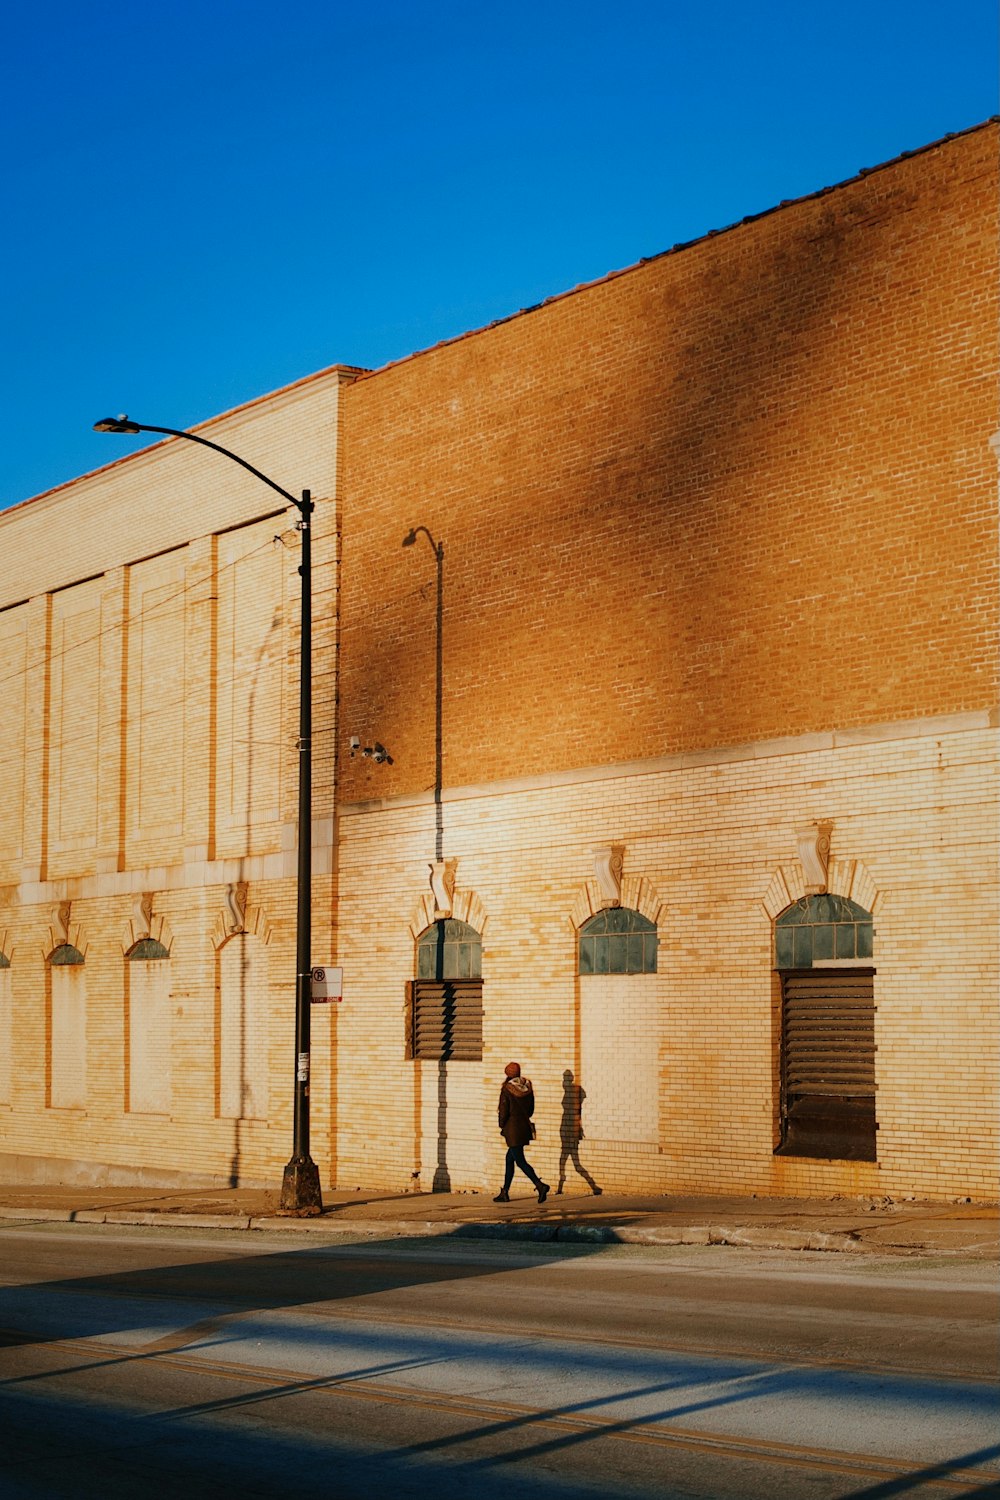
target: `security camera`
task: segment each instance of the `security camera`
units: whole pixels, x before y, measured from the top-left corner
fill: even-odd
[[[352,759],[360,747],[360,738],[355,735],[351,735],[349,741],[350,754]]]
[[[360,749],[363,758],[371,760],[378,764],[387,763],[392,765],[392,758],[384,746],[377,741],[372,745],[367,745]],[[351,754],[355,754],[355,749],[360,745],[360,741],[353,736]]]

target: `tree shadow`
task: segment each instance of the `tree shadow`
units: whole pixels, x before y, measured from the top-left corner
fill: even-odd
[[[584,1464],[592,1443],[644,1431],[671,1440],[669,1424],[758,1402],[802,1398],[836,1403],[839,1394],[899,1406],[890,1424],[922,1410],[929,1382],[903,1379],[887,1391],[882,1373],[775,1364],[757,1357],[574,1345],[572,1386],[534,1410],[470,1412],[462,1360],[487,1358],[505,1369],[510,1354],[504,1340],[464,1349],[454,1329],[361,1317],[334,1328],[320,1309],[386,1292],[495,1275],[496,1261],[449,1260],[425,1240],[399,1237],[361,1247],[311,1247],[197,1259],[122,1271],[51,1279],[0,1289],[0,1322],[7,1347],[160,1332],[129,1349],[92,1347],[93,1363],[81,1362],[79,1347],[65,1369],[47,1368],[0,1381],[5,1410],[5,1466],[17,1493],[61,1495],[70,1464],[80,1479],[72,1494],[135,1494],[139,1481],[129,1463],[166,1465],[157,1494],[246,1492],[269,1497],[293,1485],[299,1495],[384,1493],[387,1481],[405,1481],[407,1494],[502,1496],[515,1463],[519,1496],[552,1495],[551,1461]],[[412,1422],[344,1431],[323,1409],[284,1405],[328,1391],[350,1396],[352,1383],[404,1381],[384,1388],[405,1398],[406,1378],[432,1366],[451,1371],[439,1381],[446,1412],[441,1427],[413,1440]],[[956,1476],[985,1484],[969,1493],[984,1497],[998,1493],[989,1470],[974,1472],[1000,1455],[998,1444],[918,1468],[909,1463],[851,1495],[851,1500],[879,1500]],[[177,1384],[143,1384],[159,1357],[183,1354],[189,1366],[195,1352],[226,1360],[226,1346],[271,1341],[272,1352],[245,1366],[226,1362],[228,1390],[211,1383],[218,1370],[206,1359],[199,1398],[177,1400]],[[517,1393],[566,1379],[565,1353],[529,1339],[519,1348]],[[135,1371],[124,1397],[83,1398],[59,1380],[111,1372]],[[958,1382],[935,1387],[935,1400],[958,1413],[969,1410],[970,1389]],[[562,1250],[555,1244],[531,1255],[531,1268],[594,1252],[599,1246]],[[319,1316],[278,1325],[254,1314],[294,1310]],[[992,1392],[981,1390],[972,1403],[981,1421],[992,1408]],[[95,1473],[116,1480],[105,1492],[87,1486]],[[453,1426],[447,1412],[461,1392],[461,1420]],[[291,1345],[292,1367],[284,1371],[280,1345]],[[329,1463],[345,1463],[332,1490]],[[424,1405],[428,1394],[417,1379],[412,1395]],[[270,1407],[269,1427],[252,1414]],[[578,1472],[567,1466],[559,1490]],[[719,1457],[721,1463],[746,1461],[738,1454]]]
[[[579,1146],[584,1136],[582,1117],[583,1103],[587,1096],[585,1090],[574,1078],[574,1073],[567,1068],[562,1075],[563,1087],[560,1127],[560,1140],[561,1146],[556,1194],[561,1194],[564,1190],[567,1173],[567,1162],[571,1163],[577,1174],[583,1178],[594,1195],[600,1195],[603,1190],[580,1161]]]
[[[192,1314],[191,1326],[197,1326],[205,1303],[213,1306],[213,1321],[253,1313],[305,1308],[384,1292],[496,1274],[496,1264],[443,1259],[425,1237],[397,1236],[360,1247],[320,1246],[246,1254],[239,1252],[207,1260],[188,1261],[0,1287],[0,1347],[106,1336],[153,1326],[161,1306],[164,1325],[176,1326],[178,1302]],[[587,1253],[599,1253],[602,1246],[561,1248],[554,1243],[532,1254],[531,1267]]]

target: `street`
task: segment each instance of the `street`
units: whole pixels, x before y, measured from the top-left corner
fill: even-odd
[[[12,1223],[0,1227],[0,1497],[323,1496],[504,1497],[641,1496],[714,1500],[875,1500],[879,1497],[1000,1496],[996,1266],[982,1261],[758,1252],[712,1246],[535,1245],[428,1239],[337,1240],[297,1234]]]

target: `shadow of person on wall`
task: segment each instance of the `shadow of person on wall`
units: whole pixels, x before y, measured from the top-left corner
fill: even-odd
[[[579,1144],[584,1137],[582,1121],[582,1108],[586,1095],[582,1086],[575,1081],[573,1072],[567,1068],[563,1074],[562,1115],[560,1125],[560,1140],[561,1146],[557,1195],[563,1192],[566,1180],[567,1162],[571,1162],[575,1170],[586,1182],[594,1195],[600,1195],[603,1191],[580,1161]]]

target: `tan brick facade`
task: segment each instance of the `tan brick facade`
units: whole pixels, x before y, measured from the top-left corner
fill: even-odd
[[[990,127],[547,304],[535,311],[357,381],[346,400],[342,701],[346,728],[382,739],[395,757],[389,772],[347,762],[340,769],[345,800],[428,786],[434,769],[434,561],[427,547],[400,553],[402,533],[422,522],[444,546],[444,783],[454,785],[994,706],[997,699],[995,465],[987,440],[996,429],[997,230],[996,127]]]
[[[458,1186],[478,1182],[472,1163],[496,1172],[495,1086],[510,1055],[520,1058],[540,1096],[537,1161],[544,1176],[558,1170],[564,1071],[593,1098],[600,1075],[620,1071],[621,1051],[582,1048],[587,980],[574,973],[580,911],[600,907],[592,848],[611,837],[625,847],[623,903],[659,913],[659,972],[615,979],[615,999],[643,1016],[642,1042],[655,1054],[659,1085],[656,1115],[605,1141],[583,1116],[582,1162],[602,1185],[654,1189],[746,1186],[761,1192],[994,1193],[998,1141],[995,1107],[998,930],[995,861],[997,743],[987,715],[969,715],[863,735],[826,736],[826,743],[761,745],[734,757],[696,757],[457,791],[444,802],[445,849],[457,855],[456,911],[470,891],[484,909],[485,1063],[452,1064],[441,1104],[436,1065],[406,1063],[401,1056],[404,984],[413,963],[412,936],[392,914],[407,911],[420,897],[434,840],[434,806],[428,795],[348,812],[341,821],[340,863],[345,1004],[337,1019],[340,1055],[366,1062],[339,1075],[340,1108],[363,1123],[374,1088],[394,1101],[412,1097],[415,1123],[383,1114],[375,1141],[363,1127],[340,1141],[342,1180],[370,1178],[374,1161],[398,1158],[400,1170],[386,1179],[403,1186],[410,1156],[427,1184],[439,1160],[436,1115],[445,1113],[448,1159]],[[830,820],[833,826],[829,887],[875,912],[878,1164],[777,1157],[776,995],[772,977],[771,920],[805,888],[794,832],[803,823]],[[651,1036],[644,998],[627,992],[653,983],[659,1027]],[[625,1076],[629,1100],[638,1111],[637,1079]]]
[[[372,375],[336,368],[209,424],[206,435],[317,502],[314,569],[314,961],[344,965],[344,1005],[313,1008],[313,1152],[324,1182],[483,1189],[500,1170],[494,1110],[503,1063],[517,1055],[539,1090],[537,1165],[549,1181],[583,1186],[995,1196],[997,1153],[997,476],[997,127],[993,123]],[[122,461],[0,516],[0,668],[7,707],[0,734],[0,1047],[0,1163],[9,1171],[273,1182],[290,1154],[294,984],[298,536],[278,497],[222,459],[177,441]],[[875,1160],[776,1154],[782,1140],[783,1012],[773,923],[811,884],[802,830],[830,837],[820,887],[874,915]],[[444,912],[482,933],[483,1061],[413,1061],[406,1027],[417,936]],[[579,973],[580,926],[604,910],[634,911],[657,928],[656,973]]]

